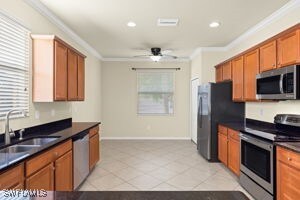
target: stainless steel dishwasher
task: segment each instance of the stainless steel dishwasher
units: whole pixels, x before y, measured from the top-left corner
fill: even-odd
[[[73,186],[74,190],[78,189],[78,187],[85,179],[88,176],[89,172],[89,137],[88,130],[87,132],[83,132],[73,138],[73,161],[74,165],[73,174],[74,183]]]

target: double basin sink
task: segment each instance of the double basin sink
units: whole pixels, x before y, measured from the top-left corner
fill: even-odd
[[[28,152],[34,149],[42,146],[49,143],[54,141],[58,139],[59,137],[58,135],[57,137],[51,136],[53,137],[47,136],[49,137],[40,137],[29,139],[14,145],[8,147],[0,150],[0,154],[3,153],[12,153],[10,154],[17,153],[23,153]]]

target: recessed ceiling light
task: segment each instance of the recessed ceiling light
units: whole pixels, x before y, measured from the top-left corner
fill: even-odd
[[[132,21],[131,21],[127,23],[127,26],[130,27],[135,27],[136,25],[136,23]]]
[[[220,26],[220,23],[218,22],[213,22],[208,25],[212,28],[215,28]]]

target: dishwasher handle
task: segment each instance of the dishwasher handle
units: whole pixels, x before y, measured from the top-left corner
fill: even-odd
[[[79,140],[85,140],[85,137],[90,133],[87,131],[83,131],[85,132],[82,132],[78,134],[72,138],[72,141],[75,142]]]

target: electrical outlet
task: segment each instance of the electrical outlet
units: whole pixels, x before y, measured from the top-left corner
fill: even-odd
[[[51,112],[51,116],[54,117],[56,113],[55,114],[55,109],[52,109]]]
[[[262,107],[260,110],[260,116],[264,116],[264,111]]]
[[[39,119],[40,117],[40,113],[37,109],[35,112],[35,119]]]

